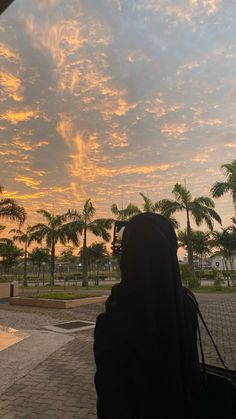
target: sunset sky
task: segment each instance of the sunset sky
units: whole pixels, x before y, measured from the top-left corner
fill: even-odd
[[[70,208],[80,209],[85,199],[91,196],[98,216],[110,216],[111,203],[125,206],[130,202],[141,205],[140,191],[154,200],[171,197],[171,191],[176,181],[187,184],[194,196],[209,195],[210,188],[215,181],[225,179],[219,165],[235,160],[236,144],[236,3],[231,0],[16,0],[0,18],[0,151],[1,171],[0,184],[5,186],[5,195],[16,199],[27,208],[29,224],[40,219],[35,210],[43,208],[60,214]],[[232,197],[228,194],[216,201],[216,208],[222,217],[225,226],[229,225],[233,210]]]

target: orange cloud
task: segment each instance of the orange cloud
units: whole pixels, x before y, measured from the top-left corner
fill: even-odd
[[[160,128],[161,133],[165,134],[170,137],[172,137],[178,139],[184,139],[183,134],[190,130],[189,129],[188,125],[185,123],[181,123],[177,124],[173,123],[166,123]]]
[[[163,100],[159,98],[157,98],[152,101],[150,100],[146,101],[145,111],[152,114],[158,119],[165,115],[167,112],[167,108]]]
[[[207,155],[209,154],[197,154],[192,160],[201,164],[202,164],[208,161],[209,156]]]
[[[12,74],[1,70],[0,75],[0,85],[2,89],[2,94],[3,100],[5,96],[6,100],[9,96],[13,98],[13,100],[17,101],[18,102],[23,100],[22,92],[23,90],[22,84],[20,79]]]
[[[137,104],[128,102],[126,97],[127,93],[124,89],[120,90],[112,86],[112,77],[106,74],[109,64],[106,49],[111,44],[113,39],[110,30],[102,25],[100,21],[93,17],[90,18],[90,22],[85,31],[83,27],[83,21],[78,14],[78,19],[65,20],[61,20],[52,25],[47,23],[43,26],[38,24],[35,18],[31,15],[25,19],[26,26],[32,38],[33,43],[36,48],[46,48],[50,53],[55,66],[55,73],[57,77],[58,89],[62,92],[66,91],[75,96],[79,96],[84,111],[98,110],[105,119],[111,119],[112,115],[116,115],[121,117],[127,114],[131,110],[136,108]],[[97,46],[99,49],[96,55],[91,56],[88,52],[92,44],[93,49]],[[97,100],[100,95],[101,100]]]
[[[27,151],[32,151],[38,148],[48,145],[50,143],[47,141],[43,141],[45,140],[39,141],[34,143],[26,142],[20,138],[16,138],[14,141],[14,144],[19,148],[22,150]]]
[[[124,133],[117,132],[113,131],[115,132],[108,132],[108,136],[109,140],[108,144],[112,147],[117,148],[123,148],[128,146],[129,145],[127,133],[123,132]]]
[[[16,178],[15,176],[15,181],[18,182],[23,183],[28,187],[35,189],[39,189],[38,187],[41,183],[41,181],[36,180],[32,178],[23,176],[17,176]]]
[[[9,110],[4,113],[5,114],[0,114],[0,118],[9,122],[13,124],[17,124],[17,123],[37,118],[39,114],[38,111],[34,111],[26,109],[25,110],[19,111]]]
[[[191,22],[194,17],[204,15],[208,16],[217,13],[220,9],[222,0],[187,0],[184,5],[180,5],[176,4],[172,1],[168,1],[163,2],[162,0],[146,0],[144,7],[151,12],[160,14],[165,16],[169,16],[183,22]]]
[[[191,71],[196,68],[200,67],[200,63],[196,61],[191,61],[179,66],[176,73],[177,75],[181,75],[183,73],[187,71]]]
[[[210,126],[221,125],[225,122],[223,120],[217,119],[205,119],[207,120],[199,119],[201,120],[197,120],[196,123],[199,126],[203,126],[208,125]]]
[[[49,194],[45,191],[41,191],[30,194],[21,194],[15,191],[10,192],[10,191],[5,190],[3,193],[3,195],[9,198],[23,200],[28,200],[41,198],[46,196]]]
[[[88,170],[92,167],[92,163],[90,163],[87,156],[86,147],[81,134],[77,130],[74,124],[72,119],[67,115],[62,115],[61,120],[57,126],[57,130],[64,140],[70,151],[70,155],[72,162],[69,166],[69,170],[71,175],[76,177],[78,176],[82,179],[88,175]]]
[[[4,43],[0,43],[0,56],[11,61],[19,61],[19,57],[17,53],[15,52],[9,47],[8,46],[3,44]]]

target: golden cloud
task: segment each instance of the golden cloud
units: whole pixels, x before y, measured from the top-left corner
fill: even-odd
[[[205,125],[213,126],[217,125],[218,126],[223,124],[224,122],[223,120],[217,119],[210,119],[202,120],[204,119],[200,119],[196,121],[196,124],[199,126],[207,126]]]
[[[4,57],[6,59],[11,61],[15,61],[18,62],[19,60],[19,58],[18,54],[9,47],[8,46],[3,44],[4,43],[0,43],[0,56]]]
[[[67,115],[61,115],[61,120],[58,124],[57,129],[58,133],[61,135],[69,149],[71,154],[70,155],[72,162],[69,167],[71,175],[76,177],[78,176],[82,179],[87,176],[90,168],[93,169],[92,164],[89,160],[87,156],[86,147],[83,140],[82,135],[78,131],[75,126],[72,119]]]
[[[176,72],[177,75],[181,75],[183,73],[187,71],[191,71],[196,68],[200,67],[200,63],[196,61],[191,61],[179,66]],[[201,63],[202,65],[202,62]]]
[[[231,148],[236,148],[236,143],[228,143],[223,146]]]
[[[118,97],[117,109],[114,110],[114,114],[118,116],[124,116],[129,110],[134,109],[136,108],[137,104],[128,104],[128,103],[124,98],[120,97],[119,99]]]
[[[161,0],[146,0],[144,7],[147,11],[165,16],[169,16],[177,19],[183,22],[192,22],[193,18],[198,16],[205,15],[209,16],[209,15],[217,13],[220,9],[222,0],[187,0],[183,6],[176,4],[172,1],[168,0],[164,2]]]
[[[209,156],[207,155],[209,154],[197,154],[192,160],[201,164],[202,164],[208,161]]]
[[[129,111],[136,108],[137,104],[128,102],[126,98],[127,92],[124,90],[120,90],[111,85],[112,81],[111,76],[106,74],[109,64],[106,52],[106,48],[111,44],[113,39],[109,29],[94,18],[90,18],[90,24],[85,28],[81,16],[74,20],[61,20],[52,25],[47,23],[43,26],[39,26],[35,18],[32,15],[25,20],[26,26],[32,38],[34,46],[38,48],[46,48],[50,53],[55,66],[55,73],[57,76],[58,89],[62,92],[67,91],[73,95],[79,96],[84,110],[95,110],[100,112],[105,119],[110,119],[112,115],[123,116]],[[87,54],[92,44],[93,51],[97,45],[97,53],[94,55]],[[101,100],[97,100],[100,95]]]
[[[44,197],[48,195],[48,192],[45,191],[41,191],[30,194],[20,194],[19,192],[15,191],[9,192],[11,191],[5,190],[3,193],[4,196],[10,198],[20,200],[25,200],[36,199]]]
[[[23,90],[22,83],[20,79],[9,72],[1,71],[0,74],[0,86],[2,89],[2,96],[6,98],[10,96],[14,100],[18,102],[23,100],[22,92]]]
[[[108,144],[112,147],[115,148],[123,148],[128,146],[129,145],[127,133],[123,132],[124,133],[117,132],[113,131],[115,132],[108,132],[108,136],[109,140]]]
[[[160,128],[161,133],[165,134],[170,137],[172,137],[178,139],[182,139],[184,138],[183,135],[184,134],[190,130],[188,129],[190,129],[186,123],[181,123],[177,124],[173,123],[166,123]]]
[[[29,142],[26,142],[20,138],[16,138],[14,141],[14,144],[19,148],[22,150],[27,151],[32,151],[38,148],[40,148],[49,144],[49,142],[44,140],[33,143]]]
[[[17,111],[11,109],[2,114],[0,114],[0,118],[9,122],[13,124],[17,124],[17,123],[26,121],[31,119],[35,119],[37,118],[39,114],[38,111],[34,111],[26,109],[25,110]]]
[[[19,169],[24,169],[26,171],[36,175],[36,176],[43,177],[46,173],[45,171],[41,170],[35,170],[24,166],[20,167],[18,166]]]
[[[153,100],[154,101],[149,100],[145,102],[145,111],[152,114],[158,119],[165,115],[167,112],[167,108],[164,102],[161,98],[157,98]]]
[[[23,183],[28,187],[35,189],[38,189],[38,187],[41,183],[41,181],[36,180],[32,178],[23,176],[17,176],[16,178],[15,176],[15,181],[18,182]]]

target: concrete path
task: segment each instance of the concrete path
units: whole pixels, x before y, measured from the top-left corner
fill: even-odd
[[[93,331],[83,331],[69,335],[61,333],[45,332],[42,327],[65,321],[82,319],[94,321],[98,313],[103,310],[103,304],[96,304],[67,311],[63,310],[45,310],[27,307],[27,308],[11,306],[3,303],[0,307],[0,324],[18,329],[31,336],[13,346],[0,352],[0,366],[4,368],[8,364],[7,369],[15,372],[4,386],[4,380],[0,374],[0,385],[0,418],[8,419],[55,418],[70,419],[75,418],[96,419],[96,397],[93,383],[94,371],[94,365],[92,349],[93,337]],[[236,368],[236,295],[201,295],[197,296],[200,303],[203,314],[230,368]],[[203,336],[206,358],[209,363],[218,363],[214,350],[204,332]],[[21,367],[21,375],[17,375]],[[28,343],[32,338],[32,345]]]

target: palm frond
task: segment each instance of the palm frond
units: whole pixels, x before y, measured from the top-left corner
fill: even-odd
[[[219,223],[221,226],[222,222],[220,215],[214,210],[215,209],[210,208],[208,208],[208,212],[212,219],[213,219]]]
[[[141,213],[140,209],[135,205],[131,203],[127,205],[128,206],[124,209],[118,209],[117,205],[116,204],[112,204],[111,209],[112,213],[116,216],[118,220],[128,220],[134,216],[140,213]]]
[[[67,227],[69,230],[71,235],[76,234],[82,234],[85,225],[83,220],[79,218],[74,220],[74,216],[73,218],[72,216],[73,221],[71,221],[67,223]]]
[[[236,175],[236,160],[233,160],[232,163],[225,164],[221,165],[221,167],[224,171],[229,181],[233,176],[235,179]]]
[[[84,219],[88,221],[89,222],[91,221],[96,211],[96,209],[94,208],[90,198],[85,201],[82,213],[83,213]]]
[[[67,219],[74,220],[78,220],[82,219],[81,216],[81,215],[77,210],[73,210],[69,209],[66,214],[65,213]]]
[[[5,230],[6,227],[2,225],[0,225],[0,233],[4,230]]]
[[[177,220],[177,219],[172,216],[163,216],[169,220],[174,228],[177,229],[179,228],[180,224]]]
[[[113,221],[112,219],[96,219],[88,225],[88,229],[96,236],[98,236],[102,237],[105,241],[109,241],[111,237],[109,232],[107,231],[110,229],[111,229]]]
[[[184,230],[180,230],[177,232],[178,242],[178,248],[181,247],[183,247],[186,251],[188,247],[188,239],[186,230],[182,231]]]
[[[0,202],[0,218],[4,218],[9,219],[15,221],[19,221],[21,225],[22,224],[23,224],[26,218],[26,212],[24,208],[16,204],[14,200],[6,198],[7,199],[1,199]]]
[[[12,229],[8,232],[14,234],[15,234],[20,236],[24,234],[22,231],[23,230],[17,229]]]
[[[229,191],[230,187],[229,183],[225,182],[217,182],[212,186],[211,191],[211,193],[214,198],[216,198],[220,197]]]
[[[37,209],[37,213],[38,213],[44,217],[45,218],[50,222],[53,216],[53,215],[49,213],[49,212],[43,209],[39,209],[38,211]]]
[[[76,222],[69,222],[64,224],[63,224],[61,228],[57,231],[57,235],[56,238],[64,245],[65,245],[71,241],[75,246],[78,246],[79,244],[78,233],[79,232],[77,228],[75,228],[75,223],[78,223]]]
[[[190,201],[191,203],[192,197],[190,192],[189,189],[188,191],[186,187],[179,183],[176,183],[172,191],[177,201],[178,202],[182,205],[187,206]]]
[[[213,219],[221,224],[221,219],[218,213],[213,209],[215,205],[214,204],[214,203],[210,198],[206,197],[200,197],[195,199],[190,203],[189,207],[191,211],[191,214],[195,221],[198,226],[200,226],[204,221],[212,232],[213,226]]]
[[[175,201],[166,199],[163,199],[159,201],[159,210],[161,214],[162,215],[168,217],[166,218],[170,218],[172,214],[176,213],[175,212],[184,210],[184,206],[180,203]]]
[[[191,202],[204,206],[211,208],[214,208],[215,206],[214,201],[210,198],[205,196],[201,196],[196,198]]]
[[[119,214],[119,210],[117,204],[115,204],[115,203],[111,205],[111,211],[114,215],[118,216]]]
[[[41,243],[43,239],[50,235],[50,229],[47,225],[42,223],[38,223],[30,228],[30,242],[35,241],[39,243]]]
[[[155,212],[156,210],[155,204],[154,204],[150,198],[146,196],[142,193],[141,192],[139,193],[141,197],[142,197],[144,201],[143,206],[143,211],[146,212]]]

